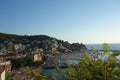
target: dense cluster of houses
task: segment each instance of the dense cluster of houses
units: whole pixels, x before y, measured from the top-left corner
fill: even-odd
[[[29,44],[24,45],[20,43],[14,43],[10,41],[4,41],[4,43],[0,43],[0,70],[1,78],[0,80],[5,80],[5,74],[9,72],[10,74],[11,70],[12,65],[10,60],[9,62],[9,59],[24,58],[28,55],[34,56],[33,57],[33,58],[35,62],[38,61],[42,60],[42,58],[44,54],[44,52],[50,53],[46,55],[49,56],[53,54],[51,53],[57,52],[57,49],[58,47],[65,50],[66,52],[69,51],[71,51],[63,46],[61,45],[63,44],[57,44],[59,43],[55,40],[57,39],[52,39],[54,40],[44,40],[42,41],[44,45],[44,49],[42,48],[37,47],[37,46],[38,45],[42,42],[35,40]],[[32,45],[36,45],[36,46],[32,47],[30,46]]]

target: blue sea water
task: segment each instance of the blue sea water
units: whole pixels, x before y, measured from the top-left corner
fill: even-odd
[[[94,49],[98,50],[102,50],[102,44],[85,44],[88,50]],[[120,50],[120,43],[118,44],[109,44],[111,50]]]

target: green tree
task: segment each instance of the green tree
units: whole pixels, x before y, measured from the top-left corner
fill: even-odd
[[[110,54],[110,48],[108,44],[103,44],[103,47],[104,55],[106,59],[106,61],[104,62],[100,59],[94,61],[88,56],[84,56],[83,58],[78,65],[71,65],[68,69],[68,73],[67,71],[66,77],[67,79],[80,80],[120,80],[120,73],[119,75],[120,71],[120,65],[117,64],[118,59],[115,57],[118,56],[120,54],[119,52],[113,53],[115,54]]]
[[[104,53],[106,53],[110,52],[110,47],[107,43],[103,43],[102,46],[102,50],[103,48]]]
[[[6,80],[13,80],[11,75],[7,75],[5,79]]]
[[[32,80],[46,80],[46,76],[41,75],[38,73],[34,71],[32,71],[32,75],[36,78]]]

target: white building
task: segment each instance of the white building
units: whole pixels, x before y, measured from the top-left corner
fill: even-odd
[[[15,44],[14,46],[14,50],[22,50],[23,48],[23,46],[20,42],[19,44]]]
[[[6,71],[4,70],[3,69],[0,73],[0,80],[5,80]]]

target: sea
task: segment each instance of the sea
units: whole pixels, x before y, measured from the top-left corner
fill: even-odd
[[[102,50],[102,44],[85,44],[85,46],[86,46],[88,50],[94,49],[98,50]],[[116,44],[118,43],[114,44],[107,44],[110,46],[110,50],[120,50],[120,43]]]

